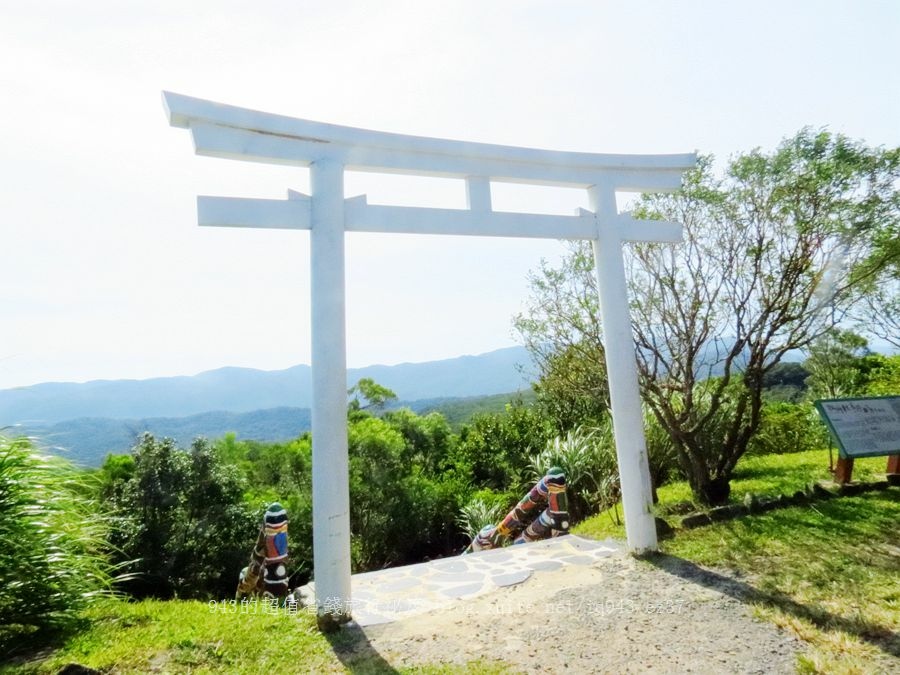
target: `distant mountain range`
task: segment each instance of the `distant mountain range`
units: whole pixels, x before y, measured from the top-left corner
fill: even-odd
[[[84,466],[100,466],[108,453],[126,454],[133,447],[144,432],[148,432],[159,438],[167,437],[175,439],[180,446],[187,448],[196,437],[219,438],[230,432],[235,433],[238,438],[265,441],[279,441],[294,438],[310,428],[310,409],[280,407],[244,413],[208,412],[177,418],[117,419],[103,417],[85,417],[62,421],[46,426],[29,424],[15,427],[16,433],[34,438],[40,446]]]
[[[122,454],[129,451],[145,431],[159,438],[172,438],[182,447],[188,447],[196,437],[215,439],[233,432],[241,441],[250,439],[267,442],[291,440],[310,429],[310,409],[281,407],[243,413],[221,412],[207,412],[184,417],[170,418],[123,419],[89,417],[61,421],[48,426],[20,426],[15,428],[15,433],[35,438],[41,447],[85,466],[100,466],[108,453]],[[513,397],[527,401],[535,399],[533,391],[525,391],[472,397],[424,399],[412,402],[396,401],[388,409],[409,408],[420,415],[435,411],[442,413],[454,428],[466,423],[477,412],[501,412]]]
[[[126,452],[144,431],[173,438],[185,446],[198,436],[216,438],[233,431],[241,438],[268,441],[291,439],[310,428],[311,374],[309,366],[302,365],[277,372],[238,368],[224,368],[189,376],[135,380],[115,380],[80,383],[48,383],[0,391],[0,430],[9,426],[14,433],[35,436],[41,444],[88,466],[98,466],[108,452]],[[433,409],[445,403],[467,406],[466,399],[529,390],[531,359],[525,348],[515,347],[478,355],[421,363],[351,369],[348,373],[348,387],[365,376],[393,390],[401,401],[419,413]]]
[[[309,408],[312,400],[310,366],[300,365],[285,370],[269,371],[230,367],[204,372],[197,375],[136,380],[101,380],[82,383],[46,383],[0,391],[0,427],[18,424],[47,426],[60,421],[84,417],[105,417],[117,419],[135,419],[165,417],[182,417],[212,411],[243,412],[282,407]],[[475,396],[504,393],[528,388],[529,378],[522,373],[522,367],[530,368],[532,360],[523,347],[512,347],[477,355],[420,363],[406,363],[393,366],[378,365],[348,370],[348,387],[362,378],[370,378],[394,391],[400,400],[415,401],[420,399]]]

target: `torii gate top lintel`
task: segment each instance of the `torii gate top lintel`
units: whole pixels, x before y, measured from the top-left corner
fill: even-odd
[[[642,192],[675,190],[680,187],[682,173],[696,164],[696,154],[625,155],[558,151],[405,135],[323,123],[222,104],[164,91],[163,100],[170,125],[192,130],[197,154],[272,163],[306,166],[320,159],[334,159],[350,170],[405,173],[460,178],[478,176],[501,182],[519,182],[587,188],[602,182],[617,190]]]

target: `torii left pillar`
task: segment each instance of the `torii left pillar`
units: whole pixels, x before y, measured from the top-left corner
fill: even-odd
[[[345,273],[345,247],[343,165],[329,158],[310,164],[311,201],[310,206],[311,230],[311,325],[317,327],[312,332],[312,428],[316,430],[312,462],[313,503],[316,514],[313,531],[313,543],[316,595],[318,617],[320,628],[327,630],[349,619],[351,608],[343,605],[350,596],[351,563],[349,503],[346,368]],[[319,589],[328,592],[329,597],[319,597]]]

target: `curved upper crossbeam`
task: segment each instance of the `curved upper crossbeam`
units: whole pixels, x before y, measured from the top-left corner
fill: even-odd
[[[498,181],[589,187],[602,182],[613,189],[629,191],[669,191],[680,187],[682,173],[696,164],[696,154],[626,155],[555,151],[396,134],[317,122],[246,109],[164,91],[163,98],[170,125],[191,129],[197,154],[227,158],[304,166],[321,159],[338,160],[346,169],[463,178],[479,176]]]

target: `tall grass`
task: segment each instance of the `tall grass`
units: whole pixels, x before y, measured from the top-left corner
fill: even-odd
[[[594,429],[579,427],[564,435],[550,440],[540,453],[530,458],[529,467],[530,477],[537,482],[554,466],[562,469],[566,478],[569,510],[572,522],[576,522],[591,514],[608,507],[619,498],[619,478],[614,445],[611,439],[611,429],[602,427]]]
[[[110,571],[104,554],[106,527],[85,474],[61,459],[41,456],[27,439],[10,439],[0,436],[0,657],[61,634],[77,625],[79,612],[93,599],[109,590],[111,582]]]
[[[485,525],[497,525],[507,514],[511,507],[500,501],[486,499],[482,496],[476,496],[461,508],[457,523],[469,538],[473,540]]]

